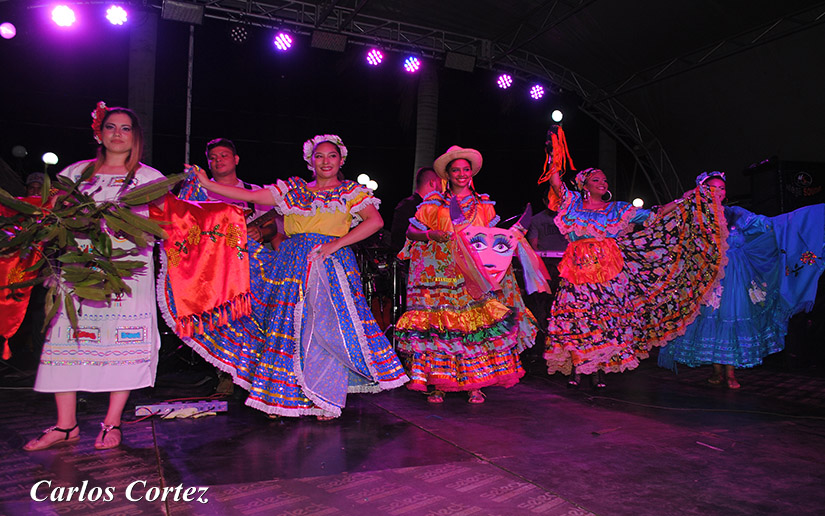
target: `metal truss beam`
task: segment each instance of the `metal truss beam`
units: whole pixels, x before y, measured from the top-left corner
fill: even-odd
[[[476,68],[505,71],[525,80],[542,80],[554,86],[557,92],[561,89],[573,91],[583,99],[581,109],[633,154],[638,166],[646,176],[659,203],[671,199],[682,190],[679,179],[665,151],[653,133],[625,107],[614,99],[609,99],[603,90],[581,76],[542,56],[523,50],[523,46],[534,38],[518,41],[519,27],[512,29],[512,38],[506,32],[496,41],[404,22],[361,14],[361,10],[368,0],[339,0],[322,5],[286,0],[253,1],[211,0],[192,0],[205,6],[205,17],[265,28],[278,29],[286,28],[297,34],[310,35],[315,29],[347,35],[349,43],[361,45],[379,45],[386,51],[407,51],[442,62],[449,51],[476,57]],[[550,19],[554,11],[561,18],[568,17],[594,0],[568,0],[543,4],[551,9],[542,25],[542,31],[550,30],[557,22],[557,18]],[[163,0],[146,0],[151,7],[160,8]]]

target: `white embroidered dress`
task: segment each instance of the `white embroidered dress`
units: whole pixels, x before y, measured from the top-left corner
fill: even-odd
[[[128,259],[145,261],[146,267],[137,271],[131,278],[125,280],[132,292],[109,304],[104,302],[84,301],[78,307],[78,329],[73,331],[62,305],[55,317],[44,345],[34,389],[41,392],[70,392],[75,391],[106,392],[139,389],[154,384],[160,343],[155,296],[155,279],[152,252],[154,245],[150,244]],[[115,199],[126,175],[99,175],[79,187],[83,193],[93,192],[93,198],[98,202]],[[137,170],[131,189],[164,178],[156,169],[143,165]],[[89,160],[69,166],[59,174],[77,182]],[[127,239],[113,237],[113,248],[131,249],[136,246]],[[144,206],[132,210],[141,215],[148,216],[148,208]],[[91,245],[88,240],[77,239],[80,246]]]

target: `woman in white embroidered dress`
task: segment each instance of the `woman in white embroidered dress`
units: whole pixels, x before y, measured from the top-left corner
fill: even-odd
[[[78,328],[73,330],[62,305],[50,329],[41,357],[34,390],[54,393],[57,407],[57,423],[23,446],[26,451],[35,451],[79,440],[80,431],[76,416],[76,391],[110,392],[108,409],[95,443],[97,449],[114,448],[122,442],[121,417],[131,390],[154,385],[160,341],[156,317],[155,284],[152,255],[153,242],[146,246],[138,248],[130,259],[143,261],[146,265],[125,281],[132,291],[109,303],[84,300],[78,314]],[[113,200],[129,189],[164,179],[159,171],[140,163],[143,147],[143,136],[137,115],[125,108],[107,108],[100,102],[95,113],[95,137],[100,144],[95,160],[78,162],[66,168],[59,174],[77,182],[88,167],[93,167],[94,174],[79,186],[80,191],[90,194],[98,202]],[[131,241],[112,235],[113,248],[134,250],[136,246]],[[134,178],[129,185],[123,186],[127,175],[134,170]],[[134,208],[137,214],[148,215],[148,208]],[[78,238],[79,248],[91,243]]]

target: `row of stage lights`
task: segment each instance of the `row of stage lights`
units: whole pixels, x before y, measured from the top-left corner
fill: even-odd
[[[57,26],[65,28],[72,27],[79,19],[72,8],[66,5],[56,5],[51,12],[51,19]],[[112,25],[124,25],[128,20],[128,12],[120,5],[112,4],[105,10],[105,17]],[[287,52],[294,46],[294,37],[286,31],[280,31],[273,37],[273,45],[278,52]],[[375,67],[381,66],[385,60],[385,54],[380,48],[372,47],[365,54],[366,63],[370,66]],[[413,74],[419,71],[423,64],[419,56],[409,55],[403,58],[401,67],[405,72]],[[230,32],[231,39],[237,43],[243,43],[249,35],[245,27],[239,25],[234,27]],[[528,91],[530,98],[537,101],[545,97],[546,89],[540,84],[530,84]],[[505,91],[514,85],[514,79],[510,74],[502,73],[496,79],[497,86]],[[0,24],[0,37],[10,39],[16,36],[16,27],[12,24],[8,22]]]
[[[51,19],[58,27],[67,28],[74,26],[78,21],[78,16],[72,8],[66,5],[56,5],[51,12]],[[105,12],[105,18],[113,25],[122,26],[128,21],[128,12],[120,5],[113,4],[108,7]],[[10,22],[0,23],[0,36],[4,39],[11,39],[16,36],[17,30],[14,24]]]

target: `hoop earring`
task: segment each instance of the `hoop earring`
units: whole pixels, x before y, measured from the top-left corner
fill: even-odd
[[[590,194],[588,190],[584,190],[582,196],[585,201],[589,200],[590,196]]]
[[[605,199],[603,194],[602,199],[602,200],[606,202],[608,202],[612,200],[612,194],[608,189],[606,194],[604,194],[608,197]]]

